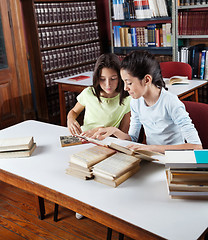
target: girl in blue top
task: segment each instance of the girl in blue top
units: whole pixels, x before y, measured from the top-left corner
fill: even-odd
[[[129,132],[127,134],[114,127],[99,129],[93,136],[93,138],[103,139],[108,136],[113,135],[121,139],[131,140],[137,143],[137,141],[142,124],[143,125],[146,137],[147,145],[138,145],[132,144],[127,147],[134,149],[143,149],[152,151],[163,152],[169,149],[201,149],[202,147],[198,134],[187,112],[186,112],[184,104],[178,99],[178,97],[165,90],[165,84],[162,78],[160,67],[154,56],[147,52],[138,51],[134,51],[127,56],[126,56],[121,65],[121,76],[124,82],[124,88],[132,98],[131,103],[131,118]]]
[[[69,129],[72,134],[81,134],[85,136],[90,137],[96,132],[98,128],[104,127],[108,127],[112,126],[118,128],[127,133],[129,128],[130,116],[130,98],[127,93],[124,89],[124,84],[121,78],[120,73],[120,65],[121,63],[116,54],[108,53],[110,54],[104,54],[99,57],[95,65],[93,76],[93,86],[85,89],[78,95],[77,100],[78,101],[72,110],[68,113],[67,120],[67,124]],[[76,119],[83,110],[85,110],[84,117],[84,122],[82,126],[80,126]]]

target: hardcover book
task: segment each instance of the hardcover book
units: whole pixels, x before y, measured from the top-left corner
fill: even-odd
[[[61,146],[63,147],[75,145],[86,143],[87,142],[83,139],[79,139],[81,138],[74,136],[70,135],[68,136],[60,136]]]
[[[0,139],[0,152],[12,151],[21,150],[27,150],[31,148],[34,142],[33,137],[31,136],[25,136],[27,137],[13,138]]]
[[[171,150],[165,151],[165,166],[171,168],[208,168],[208,150],[204,149],[202,150]]]
[[[35,149],[36,147],[36,143],[33,143],[31,147],[28,149],[18,150],[2,151],[0,153],[0,158],[12,158],[23,157],[27,157],[31,156],[31,155]]]

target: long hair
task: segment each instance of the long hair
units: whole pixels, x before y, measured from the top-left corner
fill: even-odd
[[[153,55],[146,51],[133,51],[128,55],[124,58],[121,64],[121,69],[127,70],[133,77],[137,77],[140,81],[141,80],[148,74],[152,76],[152,83],[157,87],[161,89],[163,86],[165,89],[165,83],[163,80],[159,63],[157,61]]]
[[[93,82],[94,94],[98,99],[101,103],[100,94],[102,90],[100,86],[100,81],[101,73],[103,68],[107,68],[115,70],[118,76],[118,85],[116,89],[116,92],[120,93],[120,102],[119,100],[120,105],[122,104],[123,100],[129,94],[125,91],[124,90],[124,83],[121,78],[120,71],[120,67],[121,63],[119,59],[116,54],[110,53],[105,53],[107,54],[102,54],[97,60],[95,66],[93,76]]]

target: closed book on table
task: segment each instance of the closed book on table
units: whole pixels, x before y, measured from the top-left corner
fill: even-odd
[[[204,149],[202,150],[171,150],[165,151],[165,166],[171,168],[208,168],[208,150]]]
[[[36,143],[33,143],[31,147],[28,149],[19,150],[3,151],[0,152],[0,158],[11,158],[26,157],[30,157],[33,152],[34,151],[36,147]]]
[[[0,139],[0,152],[10,151],[21,150],[26,150],[31,148],[34,142],[33,137],[31,136],[25,136],[27,137],[10,138],[6,138]]]

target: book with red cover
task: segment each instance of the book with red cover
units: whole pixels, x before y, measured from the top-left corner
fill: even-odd
[[[79,76],[68,78],[68,80],[77,81],[84,80],[90,78],[90,76],[83,75],[79,75]]]

